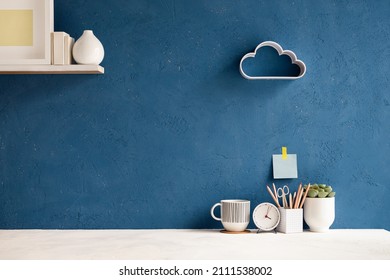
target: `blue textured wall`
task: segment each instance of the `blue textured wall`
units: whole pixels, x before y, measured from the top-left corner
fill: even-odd
[[[291,153],[298,153],[299,179],[283,181],[295,187],[300,182],[330,183],[337,190],[335,228],[390,228],[390,140],[390,78],[390,64],[389,1],[322,1],[314,3],[310,1],[193,1],[97,0],[65,1],[55,0],[55,28],[79,37],[84,29],[92,29],[105,46],[105,75],[0,75],[0,228],[204,228],[221,227],[209,214],[210,207],[222,198],[246,198],[252,200],[252,210],[259,202],[271,200],[264,186],[272,181],[271,156],[285,144]],[[307,65],[307,74],[297,81],[247,81],[240,76],[238,69],[240,58],[264,40],[273,40],[296,53]]]

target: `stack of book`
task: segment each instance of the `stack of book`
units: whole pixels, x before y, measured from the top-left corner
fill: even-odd
[[[52,41],[52,64],[55,65],[66,65],[73,64],[72,50],[74,42],[74,38],[70,37],[68,33],[62,32],[53,32],[51,37]]]

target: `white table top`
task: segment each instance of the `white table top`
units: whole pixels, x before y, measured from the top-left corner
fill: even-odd
[[[390,231],[379,230],[331,230],[326,233],[317,233],[307,232],[295,234],[271,233],[263,233],[257,234],[253,231],[247,234],[224,234],[216,230],[0,230],[0,259],[5,260],[43,260],[166,260],[192,260],[261,259],[275,260],[302,259],[368,259],[390,259]]]

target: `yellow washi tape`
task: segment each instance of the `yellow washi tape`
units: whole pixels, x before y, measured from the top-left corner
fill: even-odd
[[[282,147],[282,159],[287,159],[287,147]]]

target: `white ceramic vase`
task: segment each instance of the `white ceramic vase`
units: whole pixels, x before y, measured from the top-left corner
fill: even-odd
[[[99,40],[97,39],[92,30],[85,30],[82,35],[75,43],[73,47],[73,57],[75,61],[79,64],[94,65],[99,65],[102,61],[104,57],[104,50],[103,46]]]
[[[328,231],[330,227],[333,223],[335,218],[335,197],[327,198],[311,198],[307,197],[304,204],[304,219],[307,224],[310,228],[310,231],[317,232],[324,232]]]

